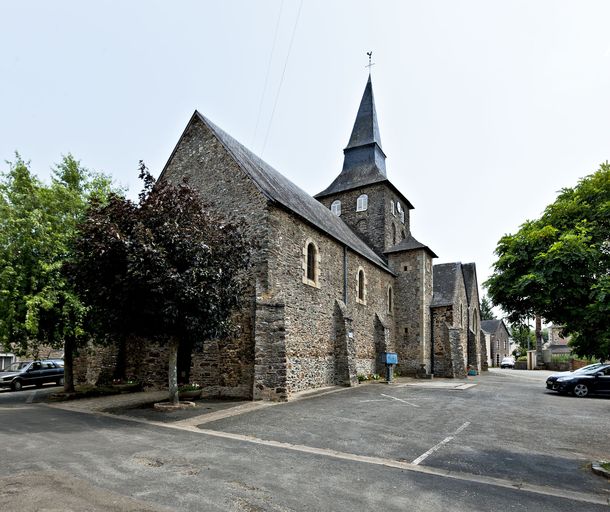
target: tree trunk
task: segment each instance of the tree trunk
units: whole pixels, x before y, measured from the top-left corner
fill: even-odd
[[[75,392],[74,384],[73,371],[73,359],[75,347],[76,343],[74,337],[70,335],[65,338],[64,343],[64,392],[69,393]]]
[[[169,345],[169,361],[168,370],[169,392],[169,401],[173,404],[178,404],[179,400],[178,392],[177,373],[177,360],[179,344],[179,341],[177,337],[171,337]]]
[[[541,316],[535,316],[535,327],[536,347],[536,351],[537,357],[539,361],[539,364],[542,363],[542,348],[543,340],[542,335],[541,320]]]

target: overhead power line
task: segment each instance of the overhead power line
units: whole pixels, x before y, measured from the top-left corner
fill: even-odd
[[[269,59],[263,88],[260,100],[256,122],[255,127],[250,146],[253,147],[256,137],[260,120],[264,99],[266,94],[269,76],[274,54],[276,46],[277,39],[282,12],[284,3],[284,0],[281,0],[280,6],[276,23],[275,28],[273,40],[272,47]]]
[[[285,60],[283,69],[280,81],[276,95],[271,115],[267,129],[264,141],[261,152],[261,157],[263,156],[272,124],[277,105],[281,90],[286,70],[287,65],[290,55],[293,44],[300,15],[303,3],[303,0],[300,0],[299,6],[292,32],[287,54]]]

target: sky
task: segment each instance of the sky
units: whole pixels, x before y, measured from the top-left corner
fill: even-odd
[[[538,217],[563,187],[571,187],[610,158],[610,2],[605,0],[357,1],[323,0],[133,1],[0,0],[0,170],[6,171],[17,150],[31,165],[32,171],[45,180],[63,154],[72,153],[86,167],[109,174],[135,198],[139,190],[137,164],[141,158],[157,177],[195,108],[311,195],[325,189],[341,170],[344,153],[368,75],[366,51],[373,51],[372,81],[389,180],[416,206],[411,213],[412,235],[438,253],[437,263],[456,261],[477,263],[479,285],[490,275],[496,244],[505,233],[514,233],[525,220]]]

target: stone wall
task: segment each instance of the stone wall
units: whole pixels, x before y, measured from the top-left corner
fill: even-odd
[[[286,353],[285,328],[286,317],[284,303],[269,301],[258,298],[256,308],[256,332],[255,355],[254,386],[253,398],[257,399],[278,400],[287,400],[288,396],[287,386],[289,370]]]
[[[434,355],[433,366],[431,371],[435,376],[442,377],[452,377],[451,350],[449,336],[449,326],[453,325],[453,310],[452,306],[435,307],[432,311],[432,331],[434,351]]]
[[[435,376],[449,378],[465,378],[467,369],[467,332],[463,325],[459,325],[459,309],[456,316],[453,305],[434,307],[432,313],[432,321],[434,352],[433,372]]]
[[[281,208],[274,208],[269,211],[269,284],[268,297],[285,305],[284,315],[287,368],[287,395],[307,389],[340,383],[355,383],[355,372],[374,372],[377,358],[375,332],[375,314],[386,318],[387,304],[387,288],[392,282],[393,276],[358,255],[347,249],[347,299],[344,304],[344,246]],[[304,250],[308,242],[313,242],[318,250],[318,281],[314,287],[302,279],[306,270],[303,264]],[[357,277],[359,268],[365,272],[365,297],[362,303],[356,301],[357,293]],[[337,312],[338,303],[343,303],[343,311]],[[344,347],[337,353],[337,345]],[[337,355],[344,358],[337,361]]]
[[[394,327],[396,334],[396,348],[399,358],[399,370],[402,375],[413,374],[424,364],[427,371],[431,371],[430,364],[430,307],[433,292],[432,281],[432,258],[426,250],[413,250],[399,253],[389,253],[389,266],[396,274],[394,290]]]
[[[405,204],[401,203],[405,218],[404,223],[396,209],[396,204],[401,201],[398,195],[390,189],[387,185],[382,183],[354,189],[325,197],[320,200],[328,209],[336,199],[341,201],[341,218],[349,226],[369,245],[381,254],[404,238],[410,233],[409,220],[409,211]],[[363,194],[368,195],[368,207],[366,211],[356,212],[357,198]],[[394,215],[391,211],[391,200],[395,205]],[[394,231],[396,233],[395,242],[393,235]]]
[[[205,393],[248,398],[253,397],[254,375],[254,314],[255,290],[266,291],[268,284],[268,275],[266,251],[268,202],[252,181],[203,122],[195,116],[185,131],[160,178],[173,183],[182,183],[186,177],[188,184],[200,193],[204,204],[217,214],[232,221],[244,222],[246,235],[257,244],[251,259],[253,263],[251,290],[242,311],[238,313],[240,327],[237,335],[223,340],[206,341],[202,351],[193,353],[190,380],[203,384]],[[146,358],[156,358],[160,367],[167,364],[163,354],[156,350],[153,343],[141,346]]]

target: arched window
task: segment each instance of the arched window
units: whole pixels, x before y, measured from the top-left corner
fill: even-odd
[[[405,214],[404,210],[400,212],[400,218],[402,223],[404,224],[405,222]]]
[[[388,314],[392,314],[393,310],[393,291],[392,286],[388,286],[387,306],[387,312]]]
[[[368,208],[368,196],[365,194],[363,194],[358,197],[357,202],[357,206],[356,211],[360,212],[361,211],[366,211]]]
[[[472,329],[474,333],[477,333],[477,312],[476,308],[473,309],[472,322]]]
[[[308,239],[305,244],[302,250],[303,283],[319,288],[319,272],[320,254],[317,245],[310,239]]]
[[[356,288],[357,288],[356,301],[357,302],[362,304],[366,304],[366,278],[364,270],[360,267],[358,270]]]
[[[396,215],[395,206],[395,204],[393,200],[390,201],[391,213],[392,215]]]
[[[396,206],[397,212],[400,214],[402,211],[402,207],[400,203],[400,202],[397,201]]]
[[[401,231],[401,238],[403,241],[406,237],[406,234],[404,229],[402,230]]]
[[[459,317],[460,324],[459,324],[461,328],[463,325],[463,307],[461,303],[460,305],[460,319]]]
[[[392,241],[395,246],[396,243],[396,227],[392,222]]]
[[[339,216],[341,215],[341,201],[337,200],[331,204],[331,212],[336,215]]]
[[[307,247],[307,279],[315,282],[316,258],[316,249],[314,243],[309,243]]]

